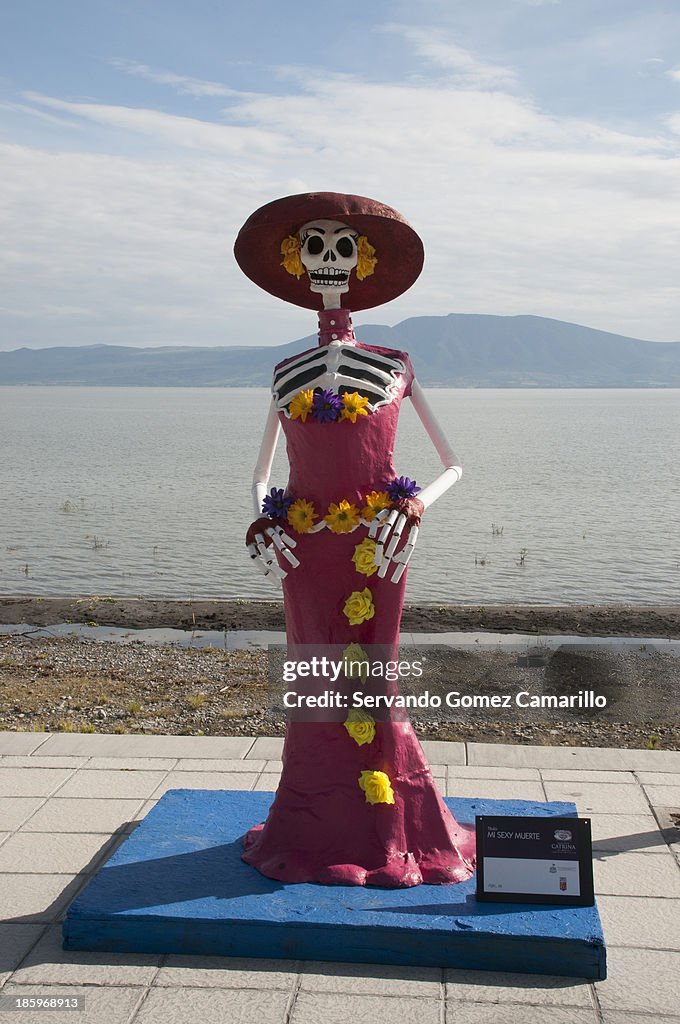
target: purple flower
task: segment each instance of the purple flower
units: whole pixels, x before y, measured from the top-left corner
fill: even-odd
[[[340,417],[343,407],[343,403],[341,397],[328,390],[321,390],[314,393],[312,414],[317,421],[322,423],[327,422],[336,422]]]
[[[421,489],[416,483],[416,481],[406,477],[402,476],[394,479],[387,487],[389,496],[394,503],[402,499],[409,498],[413,498]]]
[[[284,488],[278,489],[272,488],[269,494],[264,497],[262,505],[262,513],[271,518],[284,517],[293,501],[292,497],[284,497]]]

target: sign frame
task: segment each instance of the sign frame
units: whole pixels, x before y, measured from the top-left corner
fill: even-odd
[[[565,816],[517,815],[476,815],[475,820],[477,847],[476,900],[483,902],[538,904],[569,907],[595,905],[593,876],[591,822],[589,818]],[[579,874],[579,895],[569,894],[523,893],[508,891],[491,891],[485,889],[484,866],[486,843],[485,825],[492,821],[502,828],[525,829],[530,831],[538,822],[547,823],[557,829],[568,829],[576,833],[577,859]],[[526,859],[518,856],[507,860],[521,860]]]

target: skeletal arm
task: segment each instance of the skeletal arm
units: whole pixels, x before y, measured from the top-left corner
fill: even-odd
[[[444,467],[444,472],[419,493],[417,498],[406,501],[401,509],[386,510],[377,516],[369,532],[369,536],[378,536],[374,562],[379,566],[379,575],[385,577],[391,562],[398,563],[390,580],[395,583],[399,581],[413,552],[419,533],[420,514],[463,476],[460,461],[453,451],[418,381],[413,379],[411,391],[411,401],[433,444]],[[402,533],[408,525],[406,542],[402,549],[395,555]],[[378,532],[379,525],[383,528]]]
[[[453,451],[418,381],[414,380],[412,386],[411,397],[412,405],[430,437],[444,467],[444,472],[420,492],[418,496],[426,509],[462,477],[462,468],[459,460]]]
[[[292,567],[297,567],[300,563],[290,549],[296,547],[296,541],[287,535],[280,523],[262,516],[262,505],[267,492],[267,487],[281,427],[274,399],[272,399],[256,465],[253,473],[252,496],[255,518],[246,535],[246,544],[250,555],[256,567],[265,575],[276,581],[284,578],[287,574],[278,564],[274,549],[278,549]],[[265,534],[271,541],[274,547],[269,547],[269,542],[265,538]]]
[[[274,399],[272,399],[258,456],[257,462],[253,473],[252,494],[253,505],[256,519],[262,515],[262,502],[267,492],[267,488],[281,427]]]

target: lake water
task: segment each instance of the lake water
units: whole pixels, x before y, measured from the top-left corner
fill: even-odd
[[[242,538],[251,519],[250,482],[269,401],[266,389],[0,387],[0,594],[109,594],[146,597],[217,598],[276,597],[281,592],[255,572],[245,552]],[[432,389],[429,398],[465,468],[462,480],[428,510],[409,572],[407,601],[471,603],[674,603],[680,601],[680,477],[676,454],[680,437],[680,390],[556,390]],[[442,469],[425,433],[407,401],[402,412],[395,459],[398,472],[428,484]],[[284,486],[287,475],[284,446],[281,440],[270,485]],[[492,536],[492,522],[503,528],[502,535]]]

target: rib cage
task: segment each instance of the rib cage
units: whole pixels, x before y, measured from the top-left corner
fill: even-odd
[[[272,388],[277,408],[289,416],[286,406],[300,390],[317,388],[330,389],[341,393],[345,391],[356,392],[368,399],[368,409],[372,411],[391,402],[399,387],[401,375],[405,372],[405,364],[395,357],[357,349],[354,345],[340,343],[324,346],[296,357],[275,373]]]

